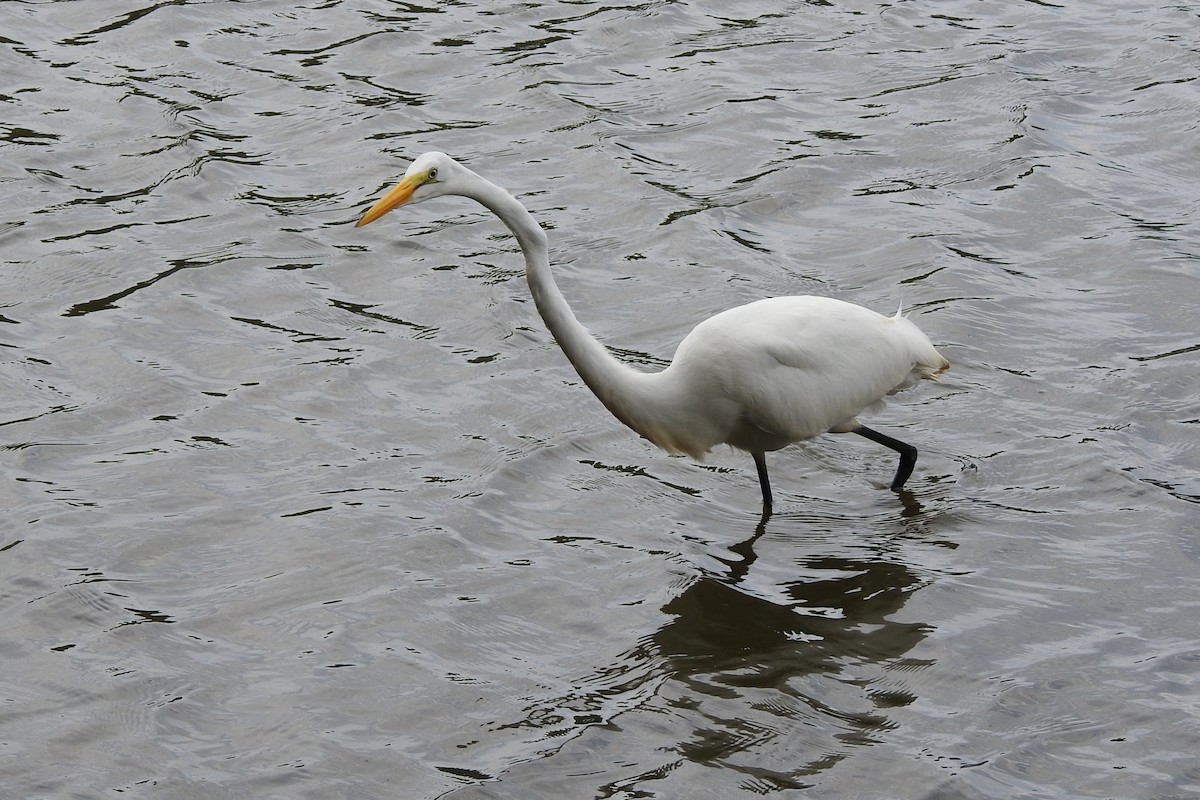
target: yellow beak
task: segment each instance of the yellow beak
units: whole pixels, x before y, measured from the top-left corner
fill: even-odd
[[[356,224],[356,227],[364,226],[409,201],[413,193],[423,182],[423,176],[411,176],[404,179],[371,207]]]

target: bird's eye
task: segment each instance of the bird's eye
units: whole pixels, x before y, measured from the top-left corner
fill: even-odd
[[[437,178],[438,172],[437,168],[433,168],[429,170],[428,175],[428,180],[436,180]]]

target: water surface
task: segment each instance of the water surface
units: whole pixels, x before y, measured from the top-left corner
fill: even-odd
[[[1100,2],[890,3],[106,3],[74,1],[2,6],[0,333],[3,377],[0,578],[4,608],[0,767],[5,797],[803,798],[1185,798],[1200,793],[1200,580],[1196,306],[1200,303],[1200,107],[1193,5]],[[534,312],[514,244],[494,218],[455,198],[411,208],[362,230],[351,224],[419,152],[443,149],[519,195],[550,233],[559,282],[583,322],[630,363],[656,370],[692,325],[720,309],[766,296],[812,292],[891,312],[901,303],[955,365],[946,381],[901,395],[873,423],[922,449],[908,495],[887,492],[893,455],[855,437],[825,437],[771,457],[779,513],[760,524],[755,471],[745,454],[718,450],[704,464],[665,456],[621,427],[583,387]]]

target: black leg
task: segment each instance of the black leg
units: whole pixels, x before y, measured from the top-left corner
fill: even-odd
[[[769,514],[772,509],[773,503],[772,493],[770,488],[765,458],[765,453],[756,452],[752,454],[757,470],[762,492],[764,514]]]
[[[853,432],[884,446],[894,450],[900,454],[900,463],[890,488],[894,491],[899,491],[912,473],[917,457],[917,449],[913,446],[866,427],[858,427]]]

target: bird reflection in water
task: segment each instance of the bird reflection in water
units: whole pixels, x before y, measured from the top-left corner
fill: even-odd
[[[777,588],[782,594],[767,600],[742,586],[757,558],[755,546],[768,530],[766,514],[751,537],[728,549],[737,557],[727,560],[728,574],[701,576],[662,608],[672,618],[644,642],[672,678],[659,689],[660,699],[686,710],[690,722],[684,739],[668,747],[686,761],[720,765],[746,773],[765,789],[805,788],[807,777],[829,768],[856,746],[870,744],[892,726],[886,711],[916,699],[888,670],[920,666],[906,656],[929,632],[927,624],[896,621],[895,616],[922,582],[908,566],[883,554],[829,553],[825,547],[797,563],[803,578]]]

